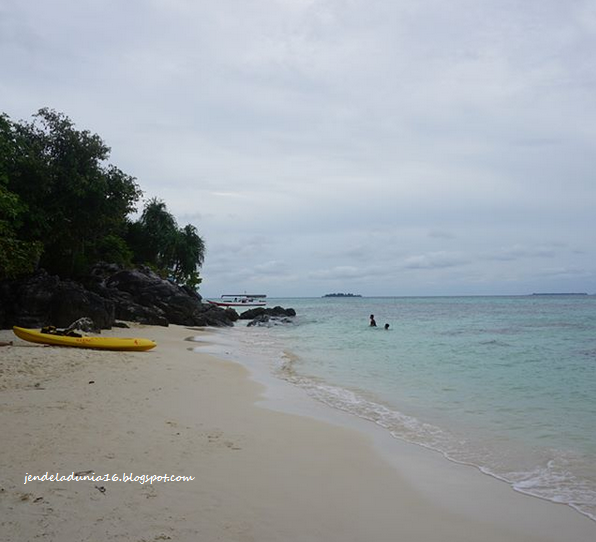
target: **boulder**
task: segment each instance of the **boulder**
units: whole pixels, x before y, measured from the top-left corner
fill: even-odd
[[[92,332],[97,333],[101,331],[96,327],[94,322],[91,318],[87,317],[82,317],[77,320],[69,325],[66,329],[67,332],[71,331],[75,331]]]
[[[144,266],[131,270],[125,270],[106,264],[99,264],[92,271],[87,283],[89,288],[114,302],[116,308],[115,313],[117,319],[135,321],[146,324],[166,326],[170,323],[179,325],[196,326],[230,326],[239,318],[235,311],[203,304],[201,296],[194,289],[184,286],[179,286],[170,281],[163,279],[148,267]]]
[[[269,327],[286,324],[292,324],[293,320],[289,317],[271,316],[267,314],[261,314],[250,321],[247,325],[247,327],[257,326],[262,327]]]
[[[229,308],[225,309],[211,305],[203,305],[201,310],[195,314],[197,326],[212,326],[217,327],[232,326],[234,322],[238,320],[238,315],[234,309]]]
[[[102,295],[107,295],[114,299],[116,304],[116,317],[123,320],[132,319],[146,323],[161,325],[174,324],[196,326],[216,326],[231,325],[237,318],[235,311],[230,312],[224,309],[203,304],[201,296],[195,291],[190,288],[177,285],[160,277],[148,268],[142,267],[134,270],[120,270],[108,278],[105,282],[105,289]]]
[[[98,264],[87,277],[78,282],[60,279],[41,270],[30,276],[20,280],[0,282],[0,329],[16,325],[34,328],[46,326],[66,327],[83,316],[90,318],[96,328],[110,328],[117,319],[145,324],[166,326],[172,324],[191,326],[231,326],[239,317],[233,309],[226,309],[203,303],[200,295],[191,288],[179,286],[160,277],[146,266],[131,270],[124,270],[112,264]]]
[[[82,285],[72,281],[60,281],[50,301],[49,323],[57,327],[67,327],[74,321],[84,317],[90,318],[94,325],[95,329],[110,329],[115,319],[115,310],[113,302],[85,289]]]
[[[239,319],[245,319],[252,320],[259,316],[265,315],[277,317],[292,317],[296,316],[296,311],[292,308],[285,309],[280,306],[277,306],[273,308],[269,308],[259,307],[252,309],[246,311],[240,314]]]
[[[11,327],[15,325],[23,327],[39,327],[49,324],[49,305],[54,292],[59,282],[58,277],[50,276],[43,270],[23,280],[4,281],[0,289],[0,304],[3,308],[3,318],[2,327]]]
[[[0,286],[0,304],[3,308],[3,319],[0,323],[2,327],[11,327],[15,325],[23,327],[34,328],[52,325],[59,327],[67,327],[74,321],[85,316],[91,318],[97,328],[110,328],[114,320],[114,306],[111,302],[92,292],[87,291],[83,286],[72,281],[62,281],[56,276],[52,276],[42,270],[24,279],[3,282]]]

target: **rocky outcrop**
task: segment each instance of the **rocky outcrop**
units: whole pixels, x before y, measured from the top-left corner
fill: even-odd
[[[95,325],[95,328],[104,329],[109,329],[114,321],[115,308],[113,303],[93,292],[86,290],[82,285],[72,281],[64,281],[59,283],[49,304],[49,322],[58,327],[68,327],[75,321],[83,317],[89,317]]]
[[[43,270],[25,279],[0,283],[0,327],[5,328],[15,325],[34,328],[49,325],[65,327],[82,317],[90,317],[97,328],[109,329],[116,320],[134,321],[145,324],[166,326],[172,324],[195,326],[230,326],[239,317],[235,311],[204,304],[200,295],[189,288],[181,287],[161,278],[148,268],[124,270],[112,265],[101,264],[95,267],[90,276],[79,283],[49,275]]]
[[[14,325],[25,327],[41,327],[47,325],[53,325],[57,327],[67,327],[74,321],[84,316],[91,318],[98,328],[109,328],[114,320],[114,304],[96,294],[85,289],[82,285],[70,280],[62,281],[57,276],[51,276],[42,270],[24,280],[3,282],[0,286],[0,304],[2,310],[0,323],[2,327],[10,327]]]
[[[25,327],[37,327],[40,322],[44,325],[49,325],[49,306],[55,291],[60,281],[57,277],[49,276],[44,270],[22,281],[3,281],[0,285],[0,306],[3,312],[0,314],[2,327],[8,327],[14,325]]]
[[[147,267],[131,270],[121,270],[110,276],[104,283],[104,295],[111,295],[116,305],[116,318],[123,320],[133,320],[151,324],[166,325],[170,323],[179,325],[198,326],[213,326],[231,325],[237,318],[235,311],[229,311],[210,305],[203,305],[201,296],[195,291],[186,287],[182,287],[161,278]]]
[[[270,327],[278,325],[290,324],[294,323],[293,319],[289,317],[282,317],[272,316],[265,314],[261,314],[250,321],[247,325],[247,327],[251,327],[255,326],[262,327]]]
[[[285,309],[280,306],[275,306],[277,307],[269,308],[259,307],[248,310],[240,314],[239,319],[251,321],[247,325],[248,327],[257,326],[261,327],[263,326],[268,327],[283,324],[293,323],[293,318],[296,314],[295,310],[292,308]]]
[[[296,316],[296,311],[292,308],[285,309],[280,306],[276,306],[275,308],[269,308],[259,307],[252,309],[246,311],[240,314],[239,319],[243,319],[251,320],[264,315],[275,317],[292,317]]]

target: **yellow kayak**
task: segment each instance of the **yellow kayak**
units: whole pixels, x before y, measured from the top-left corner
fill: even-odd
[[[129,351],[145,351],[154,348],[157,344],[153,341],[148,339],[140,338],[100,337],[73,337],[43,333],[36,330],[23,328],[14,326],[12,331],[20,338],[26,341],[43,344],[61,346],[66,346],[95,349]]]

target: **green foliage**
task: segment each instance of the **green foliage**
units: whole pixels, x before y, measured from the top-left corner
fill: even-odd
[[[8,189],[19,196],[28,209],[19,230],[25,240],[42,242],[44,247],[40,265],[65,277],[82,273],[99,258],[106,238],[119,235],[124,230],[127,215],[134,210],[141,193],[135,179],[111,165],[104,165],[110,150],[98,135],[76,129],[68,117],[49,109],[41,109],[30,123],[12,124],[11,152],[0,168],[8,180]]]
[[[204,260],[205,247],[203,239],[199,236],[195,227],[190,224],[179,230],[176,220],[168,211],[166,205],[163,201],[154,198],[148,201],[140,218],[136,223],[130,224],[127,238],[129,245],[133,250],[136,263],[143,263],[152,267],[162,276],[170,279],[177,283],[196,288],[201,281],[198,271]]]
[[[16,278],[21,275],[29,273],[35,269],[42,250],[42,244],[39,242],[27,242],[17,239],[11,230],[6,228],[5,224],[0,224],[0,280]]]
[[[146,261],[157,266],[158,269],[167,269],[172,259],[178,230],[176,220],[167,210],[166,205],[163,201],[154,198],[148,201],[139,220],[145,241],[143,245],[144,254],[142,255]]]
[[[189,224],[181,230],[178,230],[175,245],[174,257],[172,263],[172,271],[173,279],[178,283],[183,283],[193,288],[197,287],[201,280],[196,269],[201,266],[204,260],[205,247],[203,239],[199,236],[195,227]]]
[[[28,273],[34,270],[42,251],[41,243],[33,241],[25,241],[19,238],[17,230],[27,209],[18,196],[7,189],[9,164],[13,157],[13,148],[12,125],[6,116],[0,114],[0,279],[14,278],[22,274]]]
[[[142,193],[134,178],[112,165],[106,164],[110,150],[98,135],[76,129],[71,120],[64,114],[45,108],[38,111],[31,122],[13,122],[4,114],[0,115],[0,279],[30,272],[38,265],[64,277],[75,276],[85,273],[92,264],[101,261],[127,266],[133,263],[145,263],[176,283],[196,287],[201,281],[198,271],[204,260],[205,244],[192,224],[179,229],[175,219],[168,211],[164,202],[155,198],[148,201],[139,220],[133,223],[128,219]]]
[[[133,252],[123,238],[115,235],[109,235],[99,240],[93,248],[93,250],[97,261],[101,261],[118,264],[123,267],[128,267],[132,264],[133,256]]]
[[[18,238],[17,233],[14,226],[24,209],[17,196],[9,192],[5,187],[0,184],[0,279],[15,278],[20,275],[33,271],[40,257],[42,248],[41,242],[24,241]]]

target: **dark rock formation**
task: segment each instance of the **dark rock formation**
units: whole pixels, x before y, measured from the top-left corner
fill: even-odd
[[[45,271],[41,271],[22,281],[5,281],[0,284],[0,306],[2,310],[0,315],[2,327],[16,325],[24,327],[36,327],[49,324],[49,306],[53,295],[60,281],[57,277],[49,276]]]
[[[58,284],[49,304],[49,323],[57,327],[68,327],[76,320],[82,317],[87,317],[91,319],[97,329],[109,329],[114,321],[114,304],[109,300],[104,298],[93,292],[86,290],[82,285],[72,281],[63,281]]]
[[[229,326],[239,318],[234,310],[203,304],[201,296],[190,288],[181,287],[161,278],[148,268],[122,270],[113,265],[100,264],[80,283],[48,275],[44,270],[24,279],[0,282],[0,329],[15,325],[35,328],[50,325],[58,327],[67,327],[78,318],[89,317],[97,328],[110,328],[116,319],[134,321],[145,324],[166,326],[172,324],[195,326]]]
[[[69,325],[65,332],[74,331],[92,332],[96,333],[100,332],[100,329],[96,327],[95,322],[91,318],[87,317],[82,317],[77,320]]]
[[[132,320],[150,324],[165,325],[169,323],[180,325],[199,326],[215,325],[213,326],[231,325],[237,318],[235,311],[230,311],[210,305],[203,305],[201,296],[195,291],[189,288],[179,286],[169,281],[162,279],[147,267],[133,270],[121,270],[110,276],[105,282],[104,295],[111,295],[116,305],[116,318],[123,320]]]
[[[281,324],[293,323],[292,317],[293,317],[297,314],[293,308],[284,309],[280,305],[273,308],[267,308],[259,307],[245,311],[239,317],[240,319],[247,320],[251,320],[247,325],[248,327],[255,326],[264,326],[269,327]]]
[[[259,307],[252,309],[246,311],[240,314],[239,319],[247,319],[251,320],[263,315],[271,316],[276,317],[292,317],[296,316],[296,311],[292,308],[285,309],[280,306],[277,306],[273,308],[267,308]]]
[[[90,317],[98,328],[109,328],[114,320],[114,307],[113,303],[86,289],[81,285],[72,281],[61,281],[58,277],[49,275],[43,270],[23,280],[5,281],[0,286],[0,301],[2,321],[0,323],[1,327],[10,327],[14,325],[25,327],[40,327],[48,325],[53,325],[57,327],[67,327],[74,321],[84,316]]]
[[[258,326],[270,327],[278,325],[294,323],[290,317],[271,316],[267,314],[261,314],[250,321],[247,325],[247,327]]]

